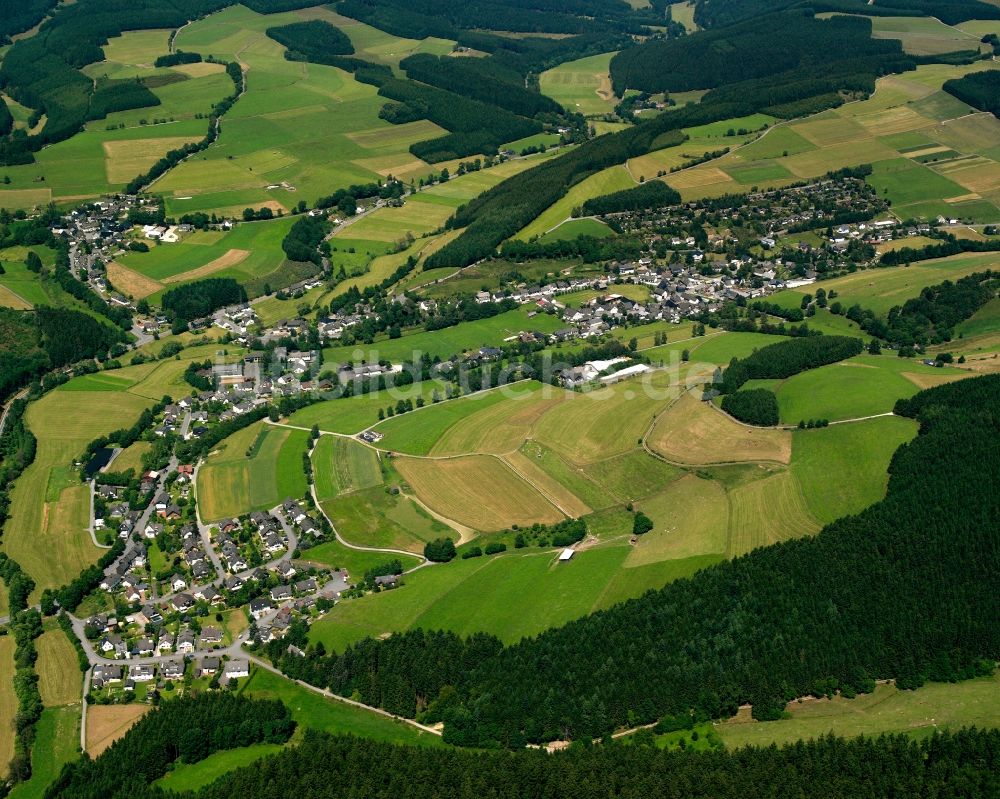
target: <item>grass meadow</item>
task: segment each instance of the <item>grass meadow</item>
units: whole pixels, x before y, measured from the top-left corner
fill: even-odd
[[[235,433],[219,445],[200,468],[198,476],[198,500],[202,518],[211,521],[273,507],[286,498],[299,498],[305,494],[307,487],[302,464],[302,454],[306,451],[309,435],[306,431],[277,427],[260,422]],[[252,457],[247,457],[247,451],[252,451]]]
[[[49,787],[59,775],[63,766],[79,757],[79,729],[82,706],[76,704],[45,708],[36,726],[31,760],[32,774],[30,779],[13,787],[9,795],[13,799],[43,799]]]
[[[611,52],[592,56],[564,63],[541,74],[539,78],[540,91],[562,105],[568,111],[586,116],[599,116],[613,111],[617,101],[612,91],[609,70],[610,61],[615,53]]]
[[[10,733],[13,729],[18,707],[18,701],[14,691],[12,679],[0,680],[0,728],[5,729],[5,734],[0,737],[0,774],[7,776],[9,763],[14,754],[14,736]],[[0,663],[3,667],[4,672],[11,675],[15,672],[14,655],[15,644],[13,637],[8,635],[0,637]]]

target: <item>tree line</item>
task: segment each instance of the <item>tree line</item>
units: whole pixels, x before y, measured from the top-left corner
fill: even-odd
[[[769,390],[760,388],[739,391],[724,395],[721,406],[722,410],[740,421],[757,426],[776,426],[779,422],[779,407],[775,394]]]
[[[654,180],[642,184],[634,188],[615,192],[589,199],[582,205],[583,215],[600,215],[630,211],[642,211],[680,203],[681,195],[662,181]]]
[[[247,295],[243,286],[233,278],[206,278],[171,289],[163,294],[161,301],[161,308],[177,323],[183,323],[184,327],[192,320],[208,316],[217,309],[247,301]]]
[[[736,391],[750,379],[784,379],[800,372],[837,362],[861,353],[864,344],[856,337],[823,335],[798,337],[764,347],[741,359],[735,357],[723,372],[716,388],[725,395]]]

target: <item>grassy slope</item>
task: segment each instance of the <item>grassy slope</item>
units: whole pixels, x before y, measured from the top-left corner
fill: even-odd
[[[77,759],[79,744],[79,729],[81,710],[79,703],[58,707],[49,707],[44,710],[36,728],[36,737],[32,749],[32,777],[26,782],[18,784],[9,795],[12,799],[42,799],[46,790],[59,774],[63,765]]]

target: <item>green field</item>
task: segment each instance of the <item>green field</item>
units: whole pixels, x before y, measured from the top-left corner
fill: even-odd
[[[209,457],[198,472],[198,499],[202,518],[211,521],[273,507],[286,498],[298,498],[304,496],[307,487],[302,465],[302,455],[306,449],[309,435],[306,431],[275,427],[260,421],[230,436]],[[252,450],[252,457],[247,457],[247,450]]]
[[[616,166],[600,171],[576,184],[560,199],[544,211],[533,221],[516,234],[515,238],[524,240],[543,235],[571,217],[573,209],[579,207],[588,199],[625,189],[635,188],[636,182],[627,170],[620,166]]]
[[[365,572],[374,567],[385,564],[388,560],[401,559],[405,569],[410,569],[420,564],[419,558],[402,555],[351,549],[335,541],[328,541],[304,551],[302,556],[304,560],[337,569],[346,569],[352,581],[359,581],[363,579]],[[350,531],[348,531],[348,541],[350,541]]]
[[[18,708],[18,701],[14,691],[12,679],[5,679],[0,682],[0,728],[6,732],[0,738],[0,774],[7,776],[9,763],[14,754],[14,737],[12,733]],[[3,667],[4,673],[12,675],[15,670],[14,655],[15,643],[13,637],[8,635],[0,638],[0,663]]]
[[[899,446],[913,438],[917,427],[911,420],[891,416],[812,430],[794,431],[791,469],[801,484],[807,508],[819,522],[828,523],[848,514],[858,513],[883,497],[888,481],[888,465],[893,454]]]
[[[421,396],[429,405],[435,390],[444,397],[444,387],[433,381],[424,381],[419,384],[398,389],[388,390],[321,402],[295,412],[289,419],[289,424],[310,428],[314,425],[319,425],[319,430],[343,434],[355,434],[378,423],[378,412],[389,406],[395,406],[398,401],[409,399],[414,401]]]
[[[567,221],[542,236],[540,240],[544,242],[571,240],[583,236],[595,238],[606,238],[614,235],[614,231],[604,223],[596,219],[578,219]]]
[[[377,487],[359,490],[344,496],[322,502],[322,507],[342,537],[353,545],[400,549],[418,554],[422,552],[425,542],[444,537],[454,537],[454,530],[433,518],[413,500],[399,494],[391,494],[388,487]],[[389,556],[382,556],[383,561]]]
[[[318,441],[313,454],[313,462],[317,497],[321,500],[330,499],[340,494],[369,488],[382,484],[382,476],[379,465],[378,455],[370,448],[350,439],[323,435]]]
[[[605,53],[564,63],[541,74],[539,80],[541,92],[555,100],[571,112],[596,116],[612,112],[617,101],[612,91],[609,73],[609,63],[615,53]]]
[[[873,693],[850,699],[806,699],[788,704],[788,718],[771,722],[749,722],[740,717],[732,721],[717,724],[713,727],[728,747],[778,745],[816,738],[829,733],[848,738],[860,735],[873,736],[883,733],[900,733],[919,738],[927,737],[936,731],[974,725],[981,728],[993,728],[1000,725],[1000,675],[953,683],[929,683],[916,690],[901,691],[892,684],[879,684]]]
[[[307,689],[302,687],[287,679],[258,668],[241,688],[241,693],[263,698],[280,699],[290,710],[293,718],[300,727],[315,729],[333,734],[351,734],[367,738],[401,744],[434,746],[442,745],[440,737],[417,729],[410,725],[331,699],[326,699]]]
[[[529,307],[524,306],[491,318],[478,320],[430,332],[422,331],[409,332],[397,339],[376,340],[373,345],[345,346],[324,348],[324,359],[325,363],[368,362],[377,362],[381,359],[397,363],[412,361],[415,353],[445,359],[464,352],[486,346],[496,347],[520,332],[531,331],[550,333],[565,326],[557,316],[540,313],[528,318]]]
[[[8,795],[14,799],[42,799],[47,789],[59,774],[65,764],[77,759],[79,755],[79,731],[81,708],[79,703],[60,707],[47,707],[43,712],[36,726],[31,760],[32,776],[28,781],[17,784]]]
[[[218,751],[195,763],[181,763],[153,784],[166,790],[179,792],[196,790],[210,784],[223,775],[237,768],[249,765],[269,755],[282,751],[283,747],[276,744],[258,744],[245,747]]]

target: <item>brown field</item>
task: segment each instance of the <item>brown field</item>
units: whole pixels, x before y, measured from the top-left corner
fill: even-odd
[[[851,120],[838,115],[832,114],[826,117],[813,119],[795,126],[794,130],[819,147],[841,144],[867,138],[871,135],[859,124]]]
[[[160,282],[139,273],[115,261],[107,263],[107,277],[111,284],[123,294],[136,300],[144,298],[164,288]]]
[[[30,310],[33,306],[14,292],[4,286],[0,286],[0,306],[10,308],[16,310]]]
[[[685,393],[681,398],[658,418],[647,440],[650,448],[667,459],[678,463],[693,464],[764,461],[776,461],[788,465],[791,457],[791,434],[784,430],[751,428],[738,423],[723,413]]]
[[[52,201],[52,191],[46,187],[37,189],[26,189],[0,190],[0,207],[29,209],[33,207],[41,207]]]
[[[555,523],[565,518],[551,502],[497,458],[483,454],[458,458],[436,459],[400,457],[393,462],[423,503],[443,516],[478,530],[493,531],[514,525],[529,525],[536,522]]]
[[[87,708],[86,751],[92,758],[99,755],[120,738],[151,709],[149,705],[133,704],[123,705],[92,705]]]
[[[250,255],[250,251],[239,249],[230,249],[226,253],[201,267],[165,278],[163,283],[168,284],[191,280],[204,277],[240,263]]]
[[[700,169],[686,170],[669,175],[669,184],[676,189],[695,188],[710,185],[730,183],[735,184],[734,179],[717,167],[709,167]]]
[[[929,388],[963,379],[972,375],[914,373],[908,372],[903,372],[902,376],[909,380],[921,389]]]
[[[172,67],[173,71],[187,75],[192,78],[197,78],[219,73],[225,70],[224,65],[216,63],[206,62],[201,62],[197,63],[179,65]]]
[[[52,707],[80,702],[82,679],[82,674],[78,667],[77,653],[61,628],[44,631],[36,641],[37,656],[36,671],[39,676],[39,688],[43,703],[47,707]]]
[[[138,174],[142,174],[168,152],[190,142],[197,141],[199,137],[183,136],[119,141],[105,141],[103,145],[106,157],[105,166],[109,183],[127,183]]]
[[[983,164],[978,164],[958,170],[952,170],[948,172],[948,177],[973,192],[984,193],[1000,189],[1000,164],[988,161]]]

